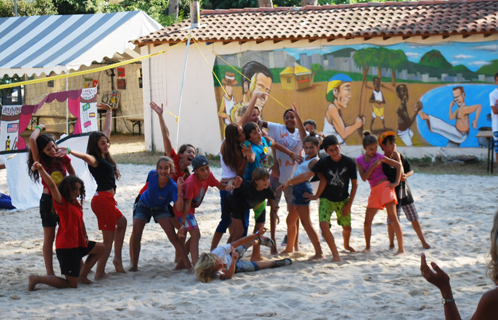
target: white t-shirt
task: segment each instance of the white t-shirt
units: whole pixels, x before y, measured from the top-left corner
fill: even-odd
[[[299,131],[296,127],[294,133],[290,133],[287,129],[285,125],[280,124],[271,122],[268,122],[268,136],[278,143],[282,145],[293,152],[299,155],[302,148],[302,143]],[[295,169],[295,165],[292,159],[288,155],[277,150],[276,153],[277,160],[279,164],[280,174],[279,182],[284,183],[289,180],[292,176]]]
[[[494,90],[489,94],[490,104],[491,107],[493,105],[498,106],[497,99],[498,101],[498,88]],[[494,114],[492,110],[491,109],[492,121],[492,130],[493,132],[497,132],[498,130],[498,114]]]
[[[220,161],[222,168],[222,179],[232,179],[237,177],[235,170],[231,169],[228,165],[226,165],[223,159],[223,156],[220,149]],[[225,141],[225,139],[223,139],[222,144],[222,146]]]

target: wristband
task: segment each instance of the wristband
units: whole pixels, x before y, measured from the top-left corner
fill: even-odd
[[[41,133],[43,130],[40,126],[37,126],[35,129],[35,130],[38,129],[39,129]]]
[[[292,186],[291,179],[289,179],[288,182],[288,186]]]
[[[68,152],[66,153],[71,154],[71,150],[68,146],[67,151]]]

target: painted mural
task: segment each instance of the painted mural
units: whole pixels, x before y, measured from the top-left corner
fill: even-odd
[[[220,129],[222,137],[226,124],[240,120],[253,94],[263,91],[270,95],[257,99],[256,105],[262,119],[269,121],[283,123],[282,114],[292,103],[296,103],[302,118],[315,120],[319,131],[336,135],[341,143],[349,145],[360,145],[362,130],[369,130],[377,134],[389,129],[398,133],[397,144],[406,146],[479,147],[477,132],[491,125],[490,117],[489,94],[496,86],[493,75],[498,71],[498,42],[464,43],[452,42],[433,45],[423,45],[404,43],[385,47],[368,45],[330,46],[311,48],[288,48],[272,51],[249,51],[217,57],[213,70]]]

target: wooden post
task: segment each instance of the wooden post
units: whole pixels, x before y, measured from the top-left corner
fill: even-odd
[[[318,0],[301,0],[301,6],[304,7],[308,5],[315,6],[319,5],[318,4]]]
[[[271,8],[273,7],[273,3],[272,0],[258,0],[258,4],[260,8]]]
[[[191,24],[191,28],[195,28],[199,26],[199,21],[200,17],[199,10],[199,1],[193,1],[191,0],[190,3],[190,14]]]
[[[179,19],[178,18],[179,10],[179,0],[169,0],[169,11],[168,13],[171,18],[175,20]]]

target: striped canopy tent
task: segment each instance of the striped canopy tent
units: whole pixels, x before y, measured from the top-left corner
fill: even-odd
[[[42,74],[48,75],[52,71],[58,74],[67,73],[71,70],[78,70],[82,65],[89,66],[94,62],[102,62],[105,57],[119,61],[141,56],[134,49],[134,45],[130,41],[158,30],[163,27],[142,11],[133,11],[104,14],[70,15],[35,16],[23,17],[0,18],[0,76],[26,75],[30,76],[34,74],[38,76]]]

